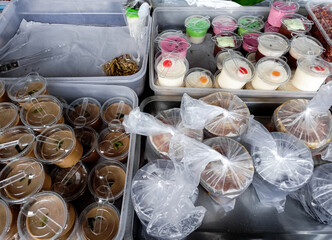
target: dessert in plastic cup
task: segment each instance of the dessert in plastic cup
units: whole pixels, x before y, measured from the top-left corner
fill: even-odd
[[[235,138],[239,137],[247,129],[248,125],[248,121],[250,114],[249,110],[246,104],[238,97],[230,93],[224,92],[216,92],[200,99],[208,104],[220,107],[228,111],[224,113],[219,115],[213,119],[205,125],[205,136],[209,138],[219,136],[223,136]]]
[[[289,67],[286,62],[279,58],[268,57],[264,57],[257,62],[256,67],[256,71],[255,75],[252,80],[251,84],[254,89],[259,90],[275,90],[281,85],[286,83],[290,79],[291,75],[291,71]]]
[[[221,16],[216,16],[212,21],[213,31],[214,35],[218,34],[222,32],[227,31],[233,32],[236,30],[237,26],[237,20],[234,18],[230,16],[224,15],[219,15]]]
[[[206,34],[210,26],[210,24],[209,17],[205,17],[200,15],[192,15],[194,16],[186,17],[185,22],[186,32],[190,42],[194,44],[201,44],[205,39]]]
[[[231,32],[222,32],[218,34],[211,38],[215,43],[214,52],[214,56],[216,56],[220,51],[225,50],[235,50],[240,48],[242,44],[242,37],[241,37],[235,33]]]
[[[24,77],[20,79],[11,85],[8,90],[8,95],[10,99],[14,102],[19,103],[21,106],[31,98],[36,98],[40,96],[41,95],[45,95],[49,94],[47,90],[47,83],[46,79],[45,79],[37,73],[33,72],[35,73],[31,73]]]
[[[182,120],[179,108],[174,108],[162,111],[157,114],[155,118],[159,120],[165,124],[165,125],[169,125],[173,127],[178,131],[184,134],[189,137],[196,139],[198,141],[202,141],[203,137],[203,131],[194,129],[185,128],[182,123]],[[152,136],[149,136],[147,142],[151,145],[152,149],[158,157],[169,159],[169,146],[172,135],[171,133],[163,133]]]
[[[264,22],[260,17],[252,16],[243,16],[238,19],[239,27],[237,33],[241,36],[245,34],[246,33],[256,32],[260,32],[263,28],[264,26]]]
[[[14,204],[21,204],[25,202],[32,196],[43,189],[45,190],[49,190],[51,185],[51,180],[49,176],[44,172],[44,168],[42,164],[38,162],[33,158],[20,158],[17,160],[15,160],[6,165],[4,169],[0,173],[0,179],[2,187],[0,190],[0,195],[2,199],[9,203]]]
[[[37,132],[42,132],[46,128],[56,124],[60,124],[64,123],[64,119],[62,114],[63,108],[62,103],[55,97],[48,95],[41,95],[40,97],[34,98],[29,99],[29,101],[25,103],[21,109],[20,113],[20,117],[23,124]]]
[[[300,35],[298,35],[293,37],[290,44],[290,48],[288,56],[288,62],[287,62],[291,68],[295,69],[297,66],[297,60],[302,57],[311,57],[320,56],[323,52],[323,47],[321,43],[316,39],[310,36]]]
[[[89,189],[92,194],[95,198],[109,200],[114,201],[122,197],[125,184],[126,180],[126,166],[121,163],[122,162],[109,160],[105,162],[97,164],[91,171],[89,175],[89,179],[88,183]]]
[[[213,88],[214,84],[214,77],[211,72],[205,69],[201,68],[191,68],[186,75],[185,80],[185,87],[198,88]]]
[[[88,174],[86,169],[84,165],[79,161],[77,164],[70,168],[61,168],[57,167],[53,169],[51,173],[52,183],[52,190],[57,193],[61,195],[67,202],[72,201],[78,198],[84,194],[87,185],[88,179]]]
[[[84,127],[80,128],[75,128],[74,130],[76,138],[82,145],[83,149],[83,155],[81,159],[83,163],[95,162],[99,159],[99,155],[97,151],[98,138],[99,136],[98,134],[93,128],[89,127]]]
[[[129,114],[132,109],[132,103],[127,99],[123,97],[116,97],[108,99],[103,105],[102,104],[100,115],[105,125],[107,125],[111,122],[113,121],[118,122],[122,122],[124,118],[124,116]]]
[[[5,102],[10,101],[10,100],[7,95],[6,90],[6,86],[4,81],[2,80],[0,80],[0,102]]]
[[[162,56],[160,56],[156,59],[155,64],[155,70],[157,74],[158,78],[158,82],[160,86],[171,87],[183,87],[184,85],[184,78],[189,68],[189,64],[186,58],[165,58]]]
[[[293,38],[292,37],[292,33],[304,34],[308,33],[311,29],[313,24],[313,22],[308,20],[307,18],[299,14],[286,14],[281,20],[282,24],[280,28],[279,29],[279,33],[286,36],[289,39]]]
[[[81,127],[86,126],[91,127],[97,130],[101,127],[102,123],[102,121],[100,117],[100,113],[101,105],[96,99],[88,97],[85,97],[77,99],[70,104],[66,112],[66,118],[69,122],[69,123],[75,127]]]
[[[106,128],[99,134],[97,150],[100,156],[108,160],[113,160],[124,161],[127,159],[130,143],[130,135],[125,133],[120,129],[112,129]]]
[[[260,33],[245,33],[244,35],[243,33],[243,37],[242,48],[247,52],[252,52],[257,50],[258,46],[258,38],[260,35]]]
[[[7,163],[13,160],[23,157],[35,157],[34,153],[35,139],[34,132],[30,129],[24,126],[16,126],[9,128],[5,129],[0,135],[0,162]]]
[[[276,27],[280,27],[282,23],[281,22],[282,17],[287,14],[297,12],[299,8],[299,4],[295,2],[290,1],[278,0],[272,0],[270,6],[270,12],[268,17],[268,21],[271,25]]]
[[[62,168],[67,168],[71,167],[77,163],[81,158],[83,154],[83,148],[80,142],[76,139],[75,134],[73,130],[70,126],[63,124],[58,124],[44,130],[41,134],[37,136],[36,140],[36,144],[34,150],[35,155],[37,159],[46,164],[54,164]]]
[[[218,82],[218,86],[221,88],[230,89],[241,89],[245,84],[251,80],[254,75],[255,69],[253,65],[250,61],[245,58],[238,55],[231,54],[231,55],[224,59],[223,64],[223,66],[221,72],[217,77],[216,81]]]
[[[226,137],[218,137],[205,140],[204,143],[217,151],[226,157],[228,161],[227,164],[219,160],[210,162],[201,173],[201,177],[200,184],[208,191],[211,198],[218,203],[223,201],[224,198],[231,200],[245,191],[249,186],[251,184],[254,172],[253,160],[248,152],[241,144],[234,140]]]
[[[278,33],[262,33],[258,38],[258,46],[256,54],[256,61],[258,61],[263,57],[280,57],[289,51],[289,40],[284,36]]]
[[[189,41],[186,36],[186,35],[181,32],[182,31],[172,30],[167,30],[158,35],[156,39],[158,42],[158,46],[161,51],[162,56],[166,57],[170,57],[172,56],[182,58],[180,57],[185,58],[187,53],[187,51],[190,47]]]
[[[331,141],[332,137],[332,115],[330,111],[322,112],[316,112],[308,111],[309,100],[303,99],[293,99],[287,101],[278,107],[274,112],[272,119],[276,128],[278,132],[283,132],[291,134],[303,141],[311,150],[318,150],[323,147]]]
[[[291,81],[292,85],[293,85],[298,89],[302,91],[317,91],[331,73],[331,64],[319,57],[309,57],[305,58],[301,58],[297,60],[297,67],[294,75]]]
[[[119,221],[120,216],[118,210],[113,205],[106,203],[93,203],[85,208],[81,214],[79,220],[79,228],[80,238],[86,240],[99,240],[112,239],[116,237],[118,231],[119,225]]]
[[[74,238],[75,232],[73,231],[77,231],[78,223],[78,217],[76,212],[75,209],[72,204],[68,203],[67,202],[68,212],[68,217],[67,222],[61,234],[57,239],[60,240],[66,240],[68,239],[73,240],[77,240]]]
[[[222,70],[222,66],[223,60],[229,56],[230,55],[230,51],[228,50],[223,50],[218,53],[216,57],[217,67],[220,70]],[[242,56],[242,53],[239,51],[233,51],[233,53],[237,55]]]
[[[279,29],[279,27],[276,27],[269,24],[267,20],[265,23],[264,30],[265,33],[270,32],[274,32],[278,33]]]
[[[247,55],[245,56],[254,66],[257,62],[256,61],[256,56],[255,58],[256,54],[256,51],[251,52],[247,53]]]
[[[15,217],[15,214],[11,209],[5,202],[0,199],[0,239],[8,240],[11,239],[16,239],[15,235],[17,235],[17,227],[16,222],[17,214]]]
[[[4,102],[0,103],[0,133],[7,128],[19,125],[20,123],[19,110],[17,106],[15,104],[7,102]]]
[[[53,192],[46,191],[37,194],[32,197],[25,202],[22,207],[18,217],[18,228],[19,234],[21,238],[29,240],[40,239],[56,239],[62,235],[65,231],[67,226],[72,224],[69,224],[68,218],[70,218],[67,204],[61,196]]]

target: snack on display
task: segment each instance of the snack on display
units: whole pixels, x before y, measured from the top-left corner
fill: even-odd
[[[81,143],[76,139],[74,131],[70,126],[63,124],[58,124],[44,130],[41,134],[37,136],[34,151],[36,158],[40,161],[46,164],[54,164],[62,168],[68,168],[74,166],[81,158],[83,154],[83,148]]]
[[[84,127],[80,128],[75,128],[74,130],[76,138],[82,145],[83,149],[83,155],[80,160],[84,163],[88,163],[95,162],[99,159],[99,155],[97,151],[97,147],[99,134],[92,128],[90,127]]]
[[[236,29],[238,25],[236,19],[230,16],[222,15],[215,17],[212,22],[213,30],[214,35],[218,34],[222,32],[227,31],[234,32]]]
[[[185,34],[184,35],[182,31],[172,30],[166,30],[161,33],[157,36],[155,41],[158,43],[158,47],[161,51],[162,56],[165,57],[174,57],[185,58],[187,54],[187,51],[190,47],[191,46],[188,39]]]
[[[258,37],[259,37],[261,33],[255,33],[257,32],[252,33],[248,32],[250,33],[244,33],[243,35],[243,39],[242,46],[243,50],[244,50],[249,53],[250,52],[257,51],[258,45]]]
[[[104,64],[102,67],[107,77],[108,76],[129,76],[134,74],[138,72],[139,71],[139,67],[136,61],[128,54],[124,54],[120,56],[115,58],[111,61]]]
[[[280,28],[279,29],[279,33],[286,36],[289,39],[293,38],[292,37],[293,33],[301,34],[305,35],[306,34],[311,30],[313,23],[314,22],[310,21],[305,17],[299,14],[286,14],[281,20],[282,24]]]
[[[225,60],[231,53],[229,50],[223,50],[218,53],[216,57],[217,67],[220,70],[222,70],[224,58]],[[242,53],[239,51],[232,51],[232,53],[238,55],[241,56],[242,56]]]
[[[207,32],[210,27],[210,24],[209,17],[205,17],[200,15],[194,15],[185,19],[185,22],[186,32],[190,42],[194,44],[200,44],[204,42],[205,38]]]
[[[258,38],[258,48],[256,54],[256,61],[257,61],[264,57],[280,57],[288,52],[289,48],[289,42],[288,38],[278,33],[262,33]]]
[[[238,19],[238,21],[239,27],[237,33],[238,31],[238,35],[242,36],[243,35],[246,33],[256,32],[260,32],[263,28],[264,26],[264,22],[260,17],[254,16],[243,16]]]
[[[278,33],[279,29],[279,27],[272,26],[272,25],[267,22],[269,21],[266,21],[264,27],[264,32],[266,33],[270,32],[274,32]]]
[[[116,97],[108,99],[103,105],[102,105],[100,113],[101,119],[103,120],[104,124],[108,125],[111,123],[116,123],[118,124],[123,121],[125,115],[128,115],[132,109],[132,103],[127,100],[126,98],[120,97]]]
[[[16,226],[17,215],[4,201],[0,199],[0,239],[17,239],[17,224]]]
[[[0,103],[0,133],[4,131],[6,129],[11,127],[16,126],[20,124],[19,110],[17,106],[15,104],[7,102],[4,102]]]
[[[281,27],[282,23],[281,20],[283,16],[290,13],[294,13],[298,11],[299,7],[300,7],[298,3],[290,1],[278,0],[272,0],[270,4],[270,12],[268,18],[268,23],[275,27]]]
[[[242,37],[241,37],[235,33],[231,32],[220,32],[211,38],[215,43],[214,52],[214,56],[216,56],[220,51],[225,50],[236,50],[240,48],[242,44]]]
[[[211,72],[205,69],[201,68],[191,68],[187,73],[185,77],[185,87],[198,88],[213,88],[214,84],[214,77]]]

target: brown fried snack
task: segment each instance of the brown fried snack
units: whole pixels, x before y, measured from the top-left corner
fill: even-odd
[[[129,54],[125,54],[115,58],[111,61],[106,63],[102,66],[104,71],[107,76],[127,76],[132,75],[138,72],[139,68],[136,62],[131,58]]]

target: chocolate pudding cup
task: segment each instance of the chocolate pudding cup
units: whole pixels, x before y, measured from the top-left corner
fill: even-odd
[[[20,117],[23,124],[37,132],[42,132],[46,128],[56,124],[60,124],[64,123],[64,119],[62,113],[63,107],[60,101],[56,97],[46,95],[42,95],[37,98],[33,98],[26,102],[21,109],[20,113]]]
[[[128,115],[132,109],[132,104],[128,99],[121,97],[117,97],[109,99],[102,105],[100,115],[104,123],[107,125],[114,120],[122,122],[124,118],[124,115]]]
[[[66,226],[72,224],[68,220],[70,217],[67,204],[60,195],[53,192],[42,192],[35,195],[25,202],[20,211],[18,218],[18,229],[20,237],[27,240],[40,239],[46,240],[47,239],[56,239],[66,232]]]
[[[4,103],[0,103],[0,133],[4,130],[10,127],[16,126],[21,124],[19,116],[19,111],[18,107],[14,104],[13,103],[3,102]]]
[[[48,95],[49,93],[47,90],[47,83],[46,79],[45,79],[37,73],[31,73],[21,79],[20,79],[11,85],[8,91],[8,95],[11,100],[16,103],[19,103],[22,107],[29,99],[38,97],[41,95]]]
[[[45,186],[49,185],[50,179],[45,174],[43,165],[35,160],[34,158],[20,158],[20,159],[13,161],[7,165],[0,173],[0,181],[6,180],[8,185],[0,190],[0,195],[2,199],[9,203],[14,204],[20,204],[24,203],[27,199],[35,194],[41,190],[45,184]]]
[[[6,90],[6,86],[4,81],[2,80],[0,80],[0,102],[6,102],[10,101],[9,97],[7,95]]]
[[[81,158],[83,154],[83,148],[80,142],[76,139],[75,134],[73,130],[70,126],[63,124],[58,124],[60,125],[55,125],[45,130],[38,136],[36,140],[36,144],[34,150],[35,156],[41,161],[46,164],[54,164],[62,168],[67,168],[71,167],[77,163]]]
[[[85,208],[85,210],[80,214],[79,225],[79,230],[81,239],[88,240],[97,240],[114,239],[117,234],[119,226],[119,218],[120,218],[118,210],[112,205],[108,204],[102,204],[94,203]]]
[[[108,160],[112,160],[125,161],[128,155],[128,152],[130,144],[130,135],[120,131],[114,131],[107,128],[101,132],[99,137],[98,140],[98,145],[97,150],[100,156]]]
[[[109,161],[104,162],[97,165],[92,169],[89,175],[89,179],[88,183],[89,189],[92,194],[95,198],[115,201],[121,197],[122,197],[125,185],[126,179],[126,166],[120,162],[116,161],[109,160]]]
[[[8,240],[11,239],[16,239],[15,236],[17,233],[17,228],[16,223],[17,219],[17,215],[5,202],[0,199],[0,239]]]
[[[97,148],[99,135],[93,128],[89,127],[83,127],[81,128],[75,128],[74,130],[77,140],[82,144],[83,148],[83,155],[81,159],[83,163],[95,162],[99,159],[99,155],[97,151]]]
[[[16,126],[4,130],[0,135],[0,145],[2,145],[0,148],[0,162],[7,163],[13,160],[23,157],[35,157],[33,149],[35,145],[35,139],[34,132],[30,129],[24,126]]]
[[[66,117],[70,124],[76,127],[81,127],[86,126],[91,127],[97,130],[101,127],[102,121],[100,117],[100,113],[101,105],[96,99],[88,97],[83,97],[85,98],[80,98],[72,102],[66,112]]]

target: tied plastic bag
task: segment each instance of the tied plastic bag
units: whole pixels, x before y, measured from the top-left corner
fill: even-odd
[[[295,99],[287,101],[276,109],[273,116],[273,120],[276,127],[279,132],[289,133],[303,141],[310,148],[317,151],[331,141],[332,137],[332,115],[329,109],[332,104],[332,82],[329,82],[321,87],[317,93],[311,101],[303,99]]]
[[[184,126],[193,129],[201,129],[205,128],[206,134],[210,137],[219,136],[234,137],[234,138],[238,137],[246,130],[250,114],[249,109],[243,101],[235,95],[228,93],[218,92],[207,96],[198,100],[192,98],[188,95],[184,93],[181,104],[181,117],[182,117]]]
[[[322,151],[321,155],[321,159],[323,160],[332,162],[332,143],[330,142],[328,146]]]
[[[246,142],[250,146],[256,172],[254,179],[253,184],[260,200],[263,204],[275,207],[278,212],[283,212],[287,195],[290,193],[299,189],[307,183],[312,175],[314,165],[313,162],[311,153],[308,147],[301,141],[292,135],[290,134],[276,132],[270,133],[268,131],[262,124],[251,118],[247,132],[242,137],[242,141]]]

